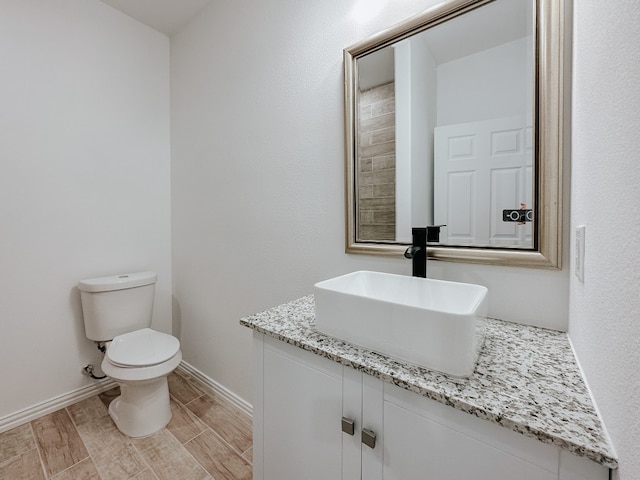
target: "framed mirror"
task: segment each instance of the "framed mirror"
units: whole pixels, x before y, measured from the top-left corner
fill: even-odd
[[[546,268],[561,268],[562,210],[563,0],[449,0],[344,50],[345,84],[346,204],[346,253],[401,255],[411,241],[411,228],[443,224],[439,241],[428,246],[429,259]]]

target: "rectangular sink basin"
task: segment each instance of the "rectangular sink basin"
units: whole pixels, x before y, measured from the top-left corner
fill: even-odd
[[[486,287],[477,285],[367,271],[359,271],[317,283],[314,287],[316,318],[316,327],[320,332],[392,357],[455,376],[469,376],[473,372],[482,341],[476,327],[477,318],[486,316]]]

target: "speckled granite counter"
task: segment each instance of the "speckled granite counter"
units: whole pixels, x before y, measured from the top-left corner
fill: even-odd
[[[485,340],[473,376],[466,378],[454,377],[402,362],[320,333],[314,328],[315,311],[313,295],[299,299],[242,319],[240,324],[358,370],[421,395],[547,443],[552,444],[611,468],[617,468],[617,461],[607,440],[572,352],[566,334],[559,332],[490,319],[482,321],[480,327],[485,330]]]

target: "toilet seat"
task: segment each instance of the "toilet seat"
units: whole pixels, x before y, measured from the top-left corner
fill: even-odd
[[[180,344],[179,340],[171,335],[156,331],[149,328],[145,328],[139,330],[116,336],[108,347],[105,358],[114,366],[125,368],[132,368],[149,367],[160,364],[167,361],[176,355],[180,349]]]

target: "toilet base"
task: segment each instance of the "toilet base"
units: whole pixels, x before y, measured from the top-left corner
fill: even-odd
[[[112,401],[109,407],[109,414],[121,432],[130,437],[141,437],[150,435],[157,432],[166,426],[172,418],[170,403],[167,376],[145,381],[137,381],[130,384],[118,382],[121,390],[121,395]]]

